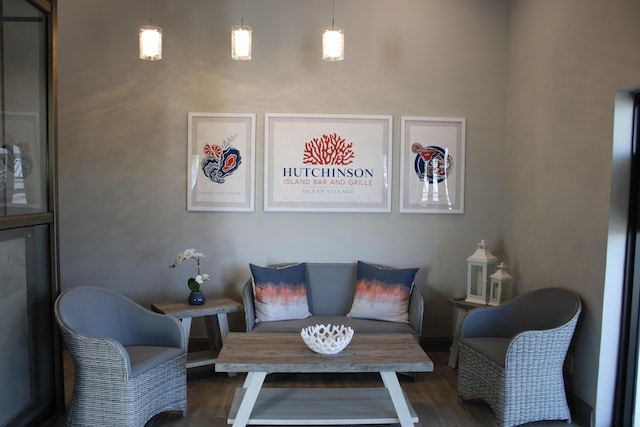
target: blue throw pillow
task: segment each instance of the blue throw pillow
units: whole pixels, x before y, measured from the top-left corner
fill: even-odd
[[[415,276],[419,268],[397,269],[382,268],[358,261],[355,295],[351,309],[347,316],[353,318],[360,318],[408,323],[408,307]]]
[[[262,267],[250,264],[250,268],[252,273],[256,322],[302,319],[311,316],[308,306],[306,286],[306,267],[304,263],[283,267]]]

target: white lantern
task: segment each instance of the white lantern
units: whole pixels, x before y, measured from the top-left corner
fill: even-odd
[[[489,277],[491,278],[489,305],[496,306],[511,298],[512,284],[513,277],[506,271],[505,263],[500,263],[497,267],[497,271]]]
[[[472,255],[467,258],[468,269],[467,276],[467,297],[465,301],[482,304],[487,304],[488,295],[487,294],[487,287],[490,267],[497,263],[498,259],[487,249],[485,240],[481,240],[477,247],[476,251]]]

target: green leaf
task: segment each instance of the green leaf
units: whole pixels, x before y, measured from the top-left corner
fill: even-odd
[[[200,290],[200,286],[195,279],[196,278],[189,278],[188,281],[188,285],[189,289],[193,292],[199,292]]]

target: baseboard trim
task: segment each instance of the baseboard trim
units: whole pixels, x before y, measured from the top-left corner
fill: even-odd
[[[582,399],[568,390],[566,391],[568,404],[575,422],[577,422],[581,425],[590,426],[592,425],[593,409],[591,406]]]

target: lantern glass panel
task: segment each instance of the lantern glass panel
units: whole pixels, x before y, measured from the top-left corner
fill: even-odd
[[[471,265],[471,287],[470,291],[472,295],[479,296],[483,296],[485,295],[483,291],[484,289],[483,267],[478,265]]]
[[[501,283],[498,281],[492,281],[491,299],[499,302],[501,298]]]

